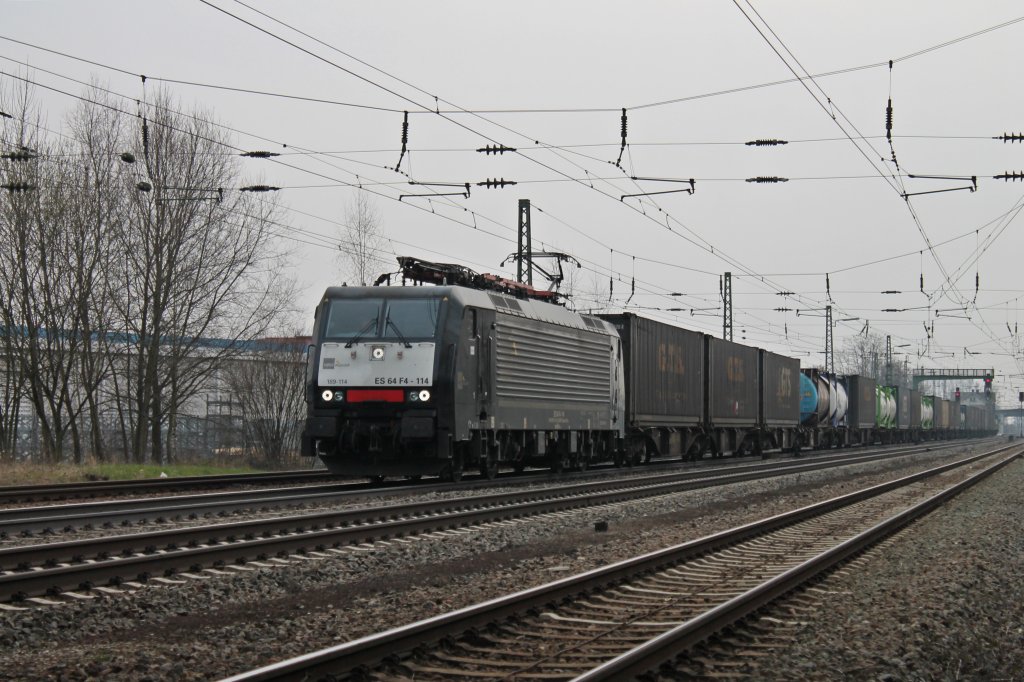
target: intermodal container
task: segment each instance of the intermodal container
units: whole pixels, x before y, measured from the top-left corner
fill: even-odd
[[[870,377],[855,375],[849,375],[844,378],[849,401],[849,410],[847,416],[847,424],[854,428],[867,429],[874,427],[875,423],[876,410],[875,379]]]
[[[909,428],[913,429],[917,429],[921,428],[921,398],[920,391],[916,389],[909,389],[908,391],[910,398],[910,419]]]
[[[714,426],[757,426],[759,403],[759,349],[712,337],[706,335],[706,395],[708,419]]]
[[[761,423],[769,427],[796,426],[800,420],[800,367],[799,360],[760,350],[761,387]]]
[[[896,387],[897,409],[897,428],[904,430],[909,428],[911,423],[911,405],[912,391],[904,387]]]
[[[684,329],[641,317],[631,313],[599,316],[618,330],[622,341],[625,379],[627,388],[626,419],[628,424],[635,427],[656,426],[684,426],[697,424],[703,421],[703,380],[705,347],[702,333]]]

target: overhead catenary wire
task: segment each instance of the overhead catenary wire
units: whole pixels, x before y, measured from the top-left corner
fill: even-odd
[[[546,181],[544,180],[538,180],[539,182],[542,181]],[[563,181],[561,180],[552,180],[555,181]],[[631,146],[633,145],[631,142]],[[525,179],[524,182],[526,181]],[[392,160],[393,162],[393,159]]]
[[[84,102],[91,105],[104,107],[110,109],[119,115],[130,117],[136,117],[137,115],[102,102],[98,102],[85,97],[66,92],[40,83],[34,83],[35,85],[49,89],[64,95]],[[465,227],[472,227],[472,228],[505,240],[511,243],[511,240],[507,237],[486,231],[481,229],[477,226],[472,226],[453,219],[447,216],[441,214],[437,214],[454,222]],[[230,145],[222,141],[211,138],[204,138],[216,144],[230,148],[234,152],[240,152],[241,148]],[[336,182],[331,186],[344,186],[353,187],[355,183],[347,182]],[[296,238],[295,241],[311,245],[319,245],[312,242]],[[308,169],[300,169],[301,171],[318,175],[322,175]],[[127,96],[117,94],[110,91],[104,91],[111,94],[128,99]],[[27,82],[33,82],[26,78],[14,75],[15,78],[19,78]],[[615,277],[615,271],[609,272],[610,280]],[[261,185],[253,186],[259,188],[265,187],[269,190],[270,186]],[[385,195],[381,195],[387,198],[395,198]],[[291,209],[285,206],[285,210],[291,210]],[[234,132],[239,132],[232,129],[228,129]],[[511,231],[511,228],[506,227],[507,230]],[[423,249],[432,252],[430,249]],[[179,131],[182,132],[190,132],[188,131]],[[174,112],[179,114],[182,112]],[[436,214],[433,210],[431,212]]]

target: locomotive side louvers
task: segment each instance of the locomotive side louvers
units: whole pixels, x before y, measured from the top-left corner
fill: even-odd
[[[532,324],[527,320],[499,315],[495,328],[495,396],[501,399],[607,404],[610,399],[609,337],[579,330],[562,329]]]

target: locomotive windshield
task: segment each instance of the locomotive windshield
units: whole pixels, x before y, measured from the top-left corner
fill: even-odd
[[[331,301],[324,338],[331,339],[357,340],[386,338],[391,339],[431,338],[435,335],[439,311],[440,299],[393,299],[372,298],[368,299],[339,299]]]
[[[438,319],[439,299],[397,299],[388,301],[384,329],[384,338],[402,337],[415,338],[434,336]]]

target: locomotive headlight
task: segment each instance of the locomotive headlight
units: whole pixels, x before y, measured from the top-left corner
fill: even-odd
[[[418,395],[419,400],[423,402],[429,401],[431,395],[428,390],[421,390]]]
[[[384,359],[385,353],[384,348],[380,347],[374,347],[371,352],[372,359],[376,360],[380,360]]]
[[[321,394],[323,401],[327,402],[331,402],[334,398],[334,392],[330,389],[325,389]]]

